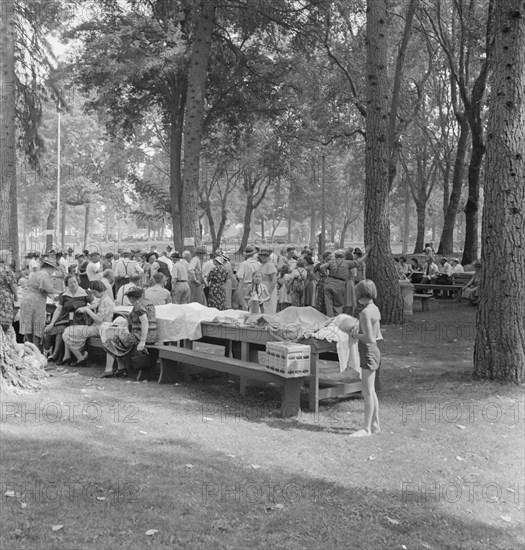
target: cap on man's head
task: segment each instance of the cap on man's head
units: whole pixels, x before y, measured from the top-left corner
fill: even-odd
[[[244,251],[244,255],[246,256],[250,256],[254,255],[256,251],[254,246],[252,245],[247,245]]]
[[[268,247],[264,246],[262,247],[261,247],[258,254],[260,255],[258,256],[267,256],[271,255],[272,250]]]
[[[336,251],[335,249],[334,255],[337,257],[344,257],[346,254],[346,250],[342,249],[337,249]]]
[[[206,247],[202,246],[197,246],[195,250],[195,253],[198,254],[207,254],[207,250]]]
[[[295,246],[291,245],[287,246],[286,249],[287,253],[289,251],[293,251],[297,248]]]
[[[171,258],[177,259],[181,259],[181,255],[180,252],[176,251],[173,251],[171,254]]]
[[[450,258],[450,261],[455,263],[459,264],[460,262],[458,258]]]

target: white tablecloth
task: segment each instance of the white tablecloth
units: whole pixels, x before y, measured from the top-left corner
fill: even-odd
[[[232,323],[243,322],[249,312],[237,310],[229,310],[221,311],[217,309],[207,307],[197,303],[181,305],[175,304],[170,304],[159,306],[155,306],[157,322],[158,341],[176,341],[185,339],[194,340],[201,338],[202,334],[200,322],[213,322]],[[129,315],[133,306],[115,306],[115,314]]]

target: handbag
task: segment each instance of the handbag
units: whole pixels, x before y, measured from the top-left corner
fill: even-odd
[[[148,351],[145,349],[142,351],[138,351],[136,347],[127,355],[127,368],[134,371],[146,369],[151,367],[151,358]]]

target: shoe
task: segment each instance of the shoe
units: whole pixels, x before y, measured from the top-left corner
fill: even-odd
[[[99,375],[98,378],[110,378],[115,376],[115,374],[112,370],[112,372],[104,372]]]
[[[68,365],[72,365],[76,360],[75,358],[71,357],[70,357],[57,362],[56,364],[59,366]]]
[[[83,360],[79,361],[76,362],[71,364],[72,367],[82,367],[86,366],[87,362],[88,361],[84,358]]]
[[[117,370],[114,375],[115,377],[120,378],[127,377],[127,369],[119,369],[121,370]]]

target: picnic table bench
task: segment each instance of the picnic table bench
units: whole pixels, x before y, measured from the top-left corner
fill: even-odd
[[[413,283],[414,290],[419,292],[425,290],[435,290],[446,291],[454,294],[457,301],[460,301],[461,293],[465,285],[461,284],[455,284],[447,285],[439,284],[435,284]]]
[[[297,416],[300,411],[300,391],[305,377],[295,378],[285,378],[266,370],[264,366],[250,361],[217,355],[177,346],[152,346],[158,350],[161,368],[159,383],[173,383],[176,379],[177,372],[183,372],[186,380],[190,374],[187,365],[199,367],[230,374],[240,378],[240,392],[243,397],[246,393],[246,388],[249,380],[255,380],[279,385],[282,389],[281,414],[284,417]]]

